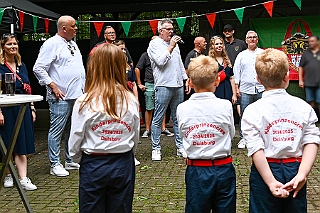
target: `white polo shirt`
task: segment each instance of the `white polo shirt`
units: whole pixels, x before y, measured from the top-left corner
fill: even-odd
[[[226,157],[231,155],[231,141],[235,134],[233,111],[230,101],[218,98],[211,92],[206,92],[202,93],[193,93],[190,99],[177,106],[177,117],[180,136],[182,137],[183,145],[189,159],[214,159]]]
[[[80,103],[85,99],[86,94],[79,97],[75,103],[73,110],[71,124],[71,129],[69,141],[69,152],[74,162],[78,162],[81,160],[82,152],[90,155],[92,153],[124,153],[133,149],[133,147],[137,145],[139,140],[140,122],[138,108],[139,104],[135,97],[130,93],[128,92],[129,99],[128,102],[128,107],[126,110],[126,104],[122,105],[118,104],[118,110],[123,110],[123,112],[127,111],[121,118],[117,119],[112,118],[104,113],[102,113],[103,109],[102,103],[100,101],[98,107],[95,103],[95,98],[92,102],[94,110],[90,109],[88,104],[84,107],[79,114]]]
[[[244,138],[247,142],[248,156],[252,155],[259,150],[263,149],[266,157],[271,158],[283,158],[300,157],[302,156],[303,146],[310,143],[320,144],[320,133],[319,128],[314,124],[318,119],[315,112],[310,105],[301,99],[290,95],[283,89],[277,89],[264,92],[261,99],[249,105],[243,113],[241,127]]]

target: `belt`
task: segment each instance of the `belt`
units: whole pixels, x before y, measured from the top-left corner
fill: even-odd
[[[229,156],[224,158],[211,160],[201,159],[187,159],[187,165],[190,166],[201,166],[205,167],[214,166],[219,166],[227,164],[232,163],[232,158],[233,157]]]
[[[94,152],[89,154],[91,156],[108,156],[120,154],[124,154],[122,153],[97,153]]]
[[[301,162],[302,158],[300,157],[296,158],[294,157],[290,158],[284,158],[280,159],[276,158],[267,158],[267,162],[272,163],[276,163],[280,164],[283,163],[285,164],[286,163]]]

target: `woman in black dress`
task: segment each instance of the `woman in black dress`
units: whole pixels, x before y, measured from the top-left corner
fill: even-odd
[[[27,108],[20,129],[14,149],[14,161],[16,165],[22,187],[27,190],[35,190],[37,188],[27,176],[27,154],[35,153],[34,138],[34,128],[33,123],[36,118],[35,110],[33,105],[31,102],[31,107]],[[0,59],[0,74],[1,74],[3,83],[1,88],[4,94],[6,93],[4,81],[5,73],[14,73],[20,77],[22,81],[29,84],[28,71],[27,73],[26,65],[21,61],[21,57],[18,51],[18,42],[14,34],[4,34],[1,40]],[[0,134],[6,146],[8,147],[19,110],[19,106],[15,106],[13,107],[6,107],[1,109],[0,114]],[[4,182],[4,187],[13,187],[13,179],[8,169]],[[15,94],[24,94],[22,82],[16,78],[16,83]]]
[[[219,66],[219,70],[220,82],[219,86],[216,88],[215,95],[219,98],[226,99],[235,104],[237,100],[236,93],[235,81],[234,81],[232,65],[226,52],[224,42],[222,38],[218,36],[214,36],[210,41],[209,56],[215,59],[217,62]],[[226,76],[225,77],[224,81],[222,76]]]

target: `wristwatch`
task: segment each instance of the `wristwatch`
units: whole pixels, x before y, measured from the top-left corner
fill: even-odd
[[[36,113],[36,109],[34,108],[30,110],[34,112]]]

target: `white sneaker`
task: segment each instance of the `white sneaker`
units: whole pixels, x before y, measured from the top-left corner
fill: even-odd
[[[29,191],[36,190],[37,188],[34,184],[33,185],[31,181],[28,177],[24,177],[21,181],[20,179],[20,182],[22,186],[23,189],[24,187],[24,189]]]
[[[13,187],[13,179],[11,174],[10,174],[6,175],[6,176],[4,180],[4,187],[6,188]]]
[[[187,158],[187,154],[183,148],[179,148],[181,149],[177,149],[177,156],[184,157],[182,158]]]
[[[161,161],[161,151],[159,150],[153,150],[152,153],[152,160],[155,161]]]
[[[59,177],[61,177],[68,176],[69,174],[69,172],[60,164],[56,166],[55,166],[50,169],[50,173],[51,175],[55,175]]]
[[[161,135],[165,135],[169,137],[175,136],[174,135],[174,133],[170,132],[167,128],[161,131]]]
[[[67,163],[69,162],[65,162],[65,169],[68,170],[79,170],[80,166],[78,163],[73,162]]]
[[[246,143],[245,139],[241,139],[237,145],[239,149],[244,149],[246,147]]]
[[[149,130],[145,130],[145,131],[141,137],[144,138],[148,138],[149,136],[150,131]]]
[[[140,161],[139,161],[135,158],[134,157],[135,165],[135,166],[139,166],[140,165]]]

